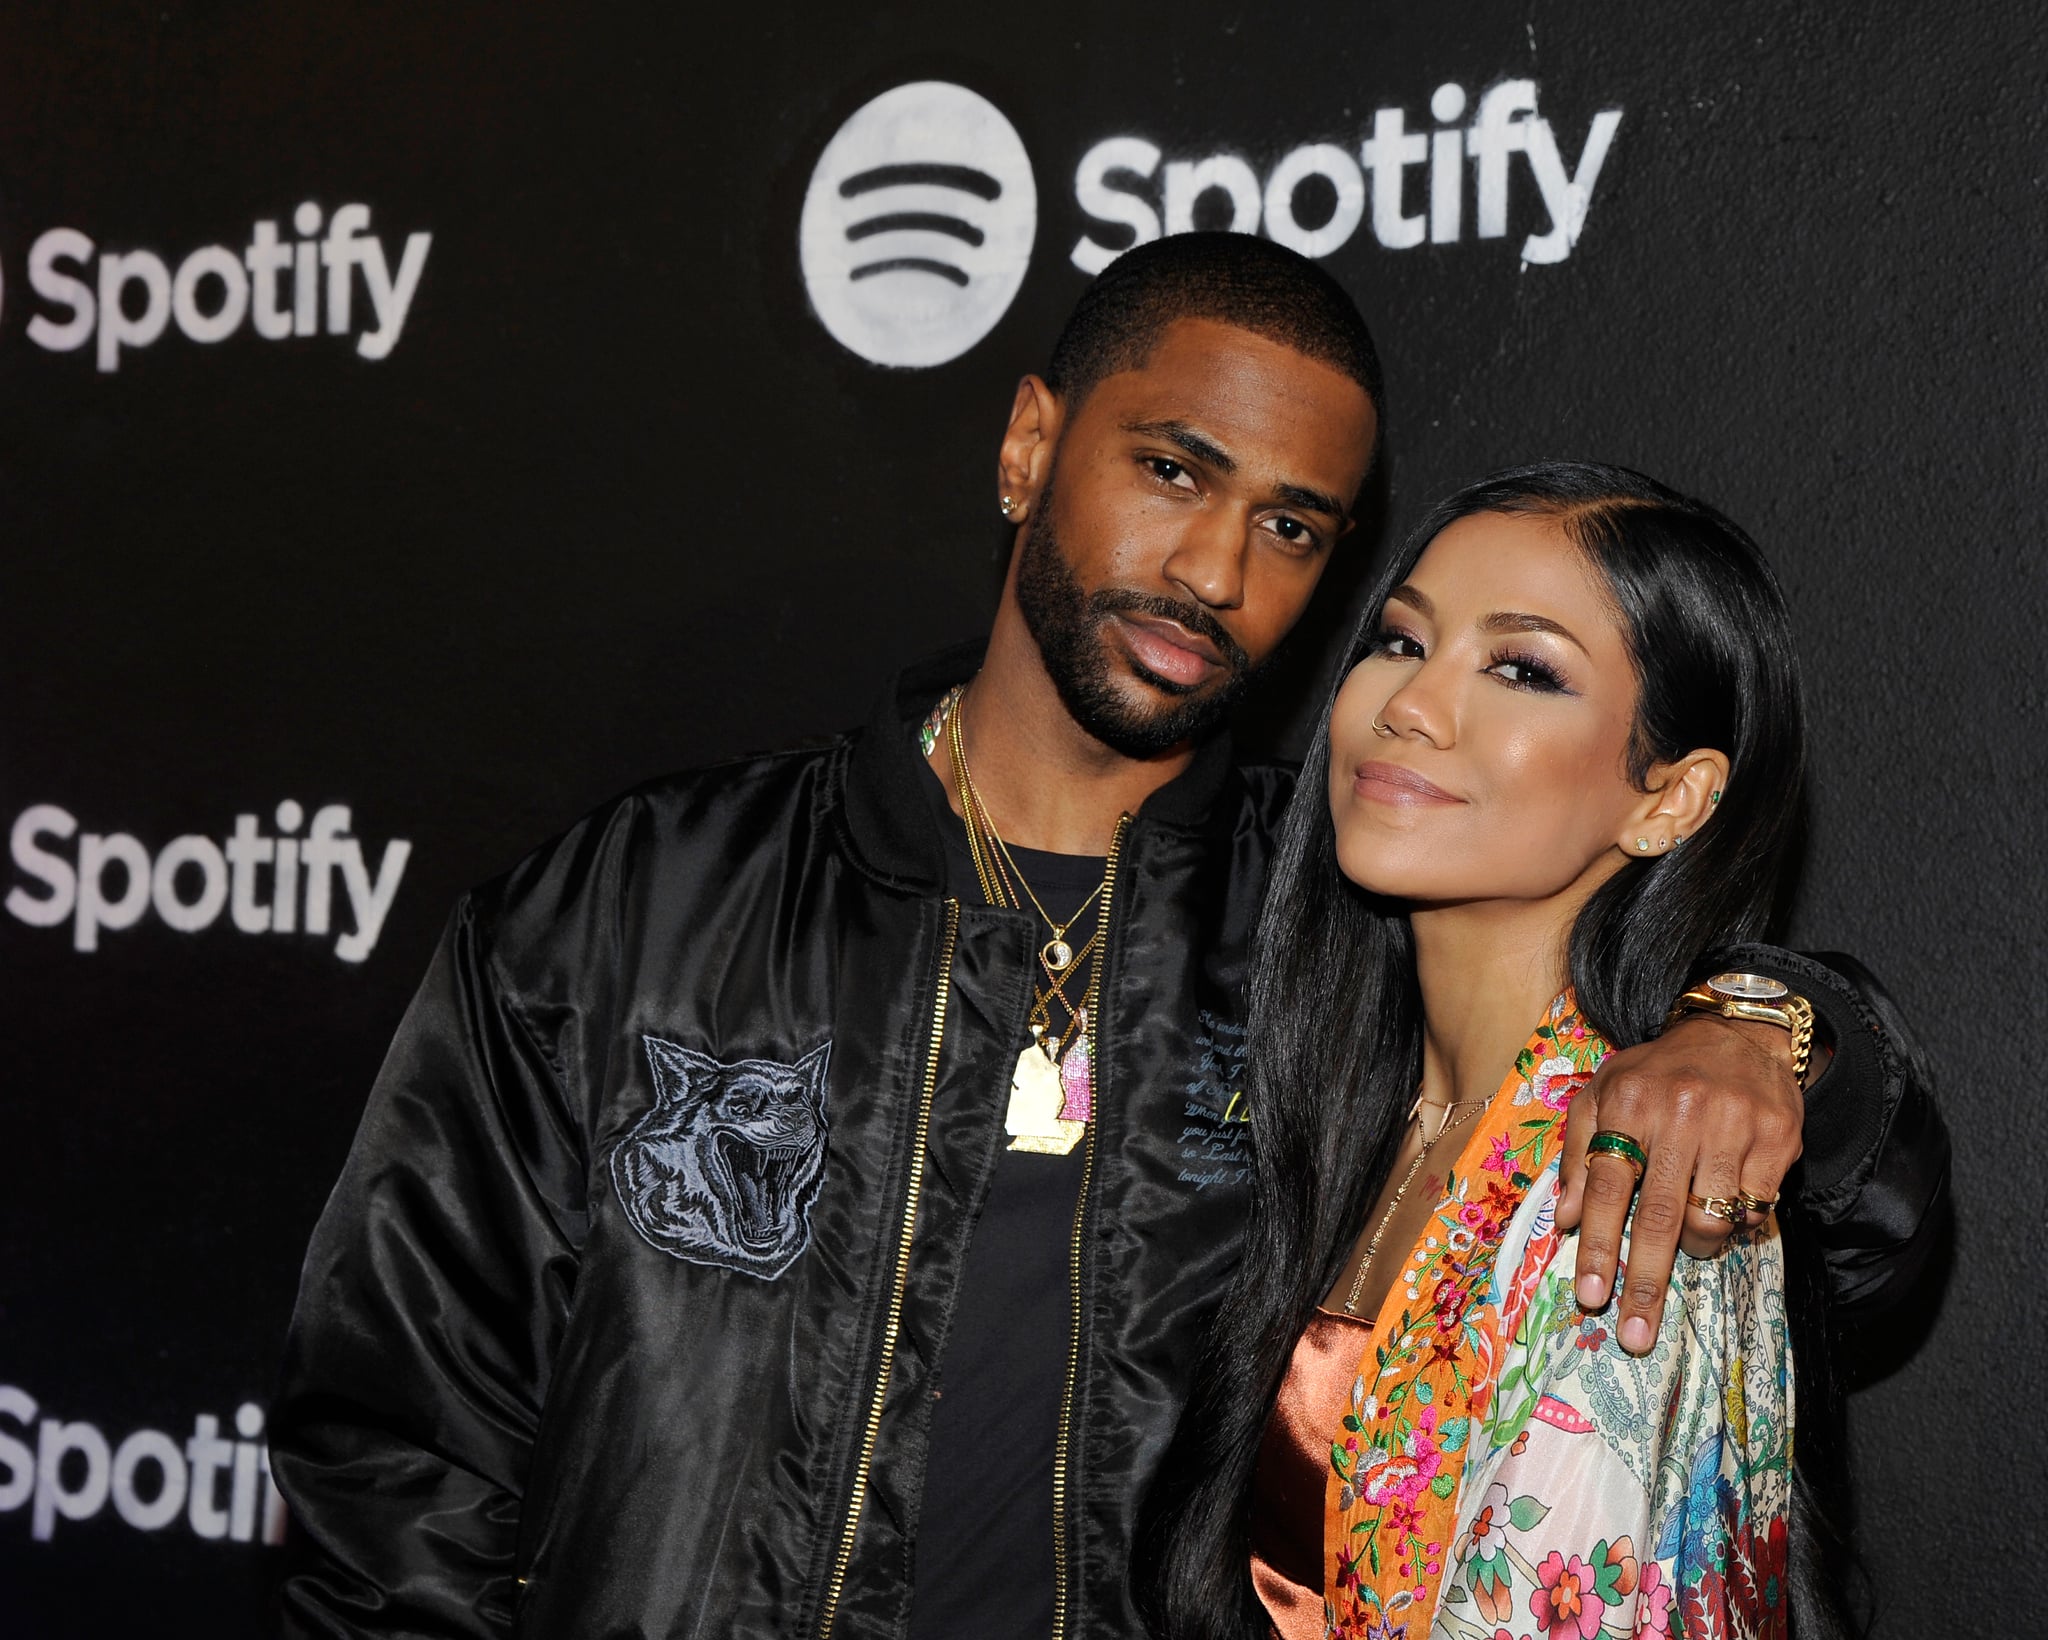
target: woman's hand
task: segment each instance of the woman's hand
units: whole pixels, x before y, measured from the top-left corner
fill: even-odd
[[[1722,1251],[1736,1226],[1688,1204],[1687,1194],[1731,1199],[1740,1191],[1772,1200],[1800,1150],[1805,1100],[1792,1075],[1788,1035],[1777,1027],[1696,1015],[1679,1020],[1653,1041],[1610,1054],[1592,1081],[1574,1098],[1568,1119],[1556,1221],[1562,1229],[1580,1228],[1575,1291],[1582,1307],[1595,1311],[1605,1306],[1614,1283],[1624,1225],[1630,1229],[1630,1252],[1618,1314],[1619,1343],[1632,1354],[1646,1353],[1657,1335],[1677,1248],[1696,1258]],[[1639,1189],[1628,1161],[1608,1155],[1587,1159],[1587,1141],[1599,1130],[1615,1130],[1635,1140],[1649,1157]],[[1638,1197],[1632,1226],[1628,1224],[1630,1197]]]

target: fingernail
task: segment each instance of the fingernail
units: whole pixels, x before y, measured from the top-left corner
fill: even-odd
[[[1646,1352],[1652,1341],[1652,1332],[1646,1319],[1639,1317],[1631,1317],[1623,1323],[1620,1332],[1620,1339],[1625,1350],[1634,1355]]]
[[[1598,1275],[1588,1274],[1579,1278],[1577,1285],[1577,1298],[1581,1307],[1590,1310],[1597,1310],[1605,1300],[1605,1283]]]

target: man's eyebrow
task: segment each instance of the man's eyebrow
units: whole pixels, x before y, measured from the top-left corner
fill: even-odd
[[[1348,517],[1348,510],[1343,503],[1326,493],[1291,483],[1282,483],[1275,488],[1276,497],[1289,504],[1307,510],[1320,512],[1338,520]]]
[[[1122,423],[1123,432],[1172,443],[1190,456],[1222,474],[1236,474],[1239,466],[1237,460],[1201,432],[1176,418],[1152,421],[1135,421]],[[1331,495],[1306,486],[1284,482],[1274,486],[1274,497],[1286,504],[1322,513],[1341,521],[1349,515],[1346,506]]]
[[[1237,472],[1237,461],[1209,438],[1184,422],[1174,419],[1124,422],[1122,431],[1144,437],[1157,438],[1173,444],[1191,456],[1222,473],[1229,474]]]
[[[1585,645],[1569,628],[1544,616],[1523,612],[1497,612],[1487,616],[1481,623],[1483,629],[1490,632],[1546,632],[1561,637],[1586,653]]]

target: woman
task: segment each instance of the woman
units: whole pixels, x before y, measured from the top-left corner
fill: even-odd
[[[1699,953],[1760,935],[1770,915],[1798,806],[1804,741],[1799,684],[1782,593],[1748,537],[1713,511],[1621,468],[1555,462],[1489,477],[1436,507],[1385,575],[1283,829],[1250,983],[1255,1198],[1245,1261],[1211,1334],[1206,1372],[1153,1496],[1152,1619],[1163,1636],[1422,1636],[1785,1633],[1793,1387],[1784,1251],[1773,1216],[1729,1181],[1694,1181],[1695,1199],[1745,1223],[1721,1259],[1679,1262],[1661,1333],[1646,1356],[1622,1352],[1608,1313],[1581,1313],[1570,1290],[1577,1243],[1553,1224],[1565,1110],[1607,1050],[1657,1033]],[[1801,1595],[1801,1633],[1832,1626],[1825,1601]]]

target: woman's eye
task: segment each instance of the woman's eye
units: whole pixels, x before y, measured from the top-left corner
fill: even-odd
[[[1563,678],[1546,663],[1536,657],[1523,655],[1505,655],[1497,658],[1487,669],[1513,687],[1544,692],[1562,692],[1566,689]]]
[[[1380,631],[1373,641],[1371,652],[1404,659],[1424,659],[1424,650],[1420,641],[1408,634],[1395,629],[1387,628]]]

